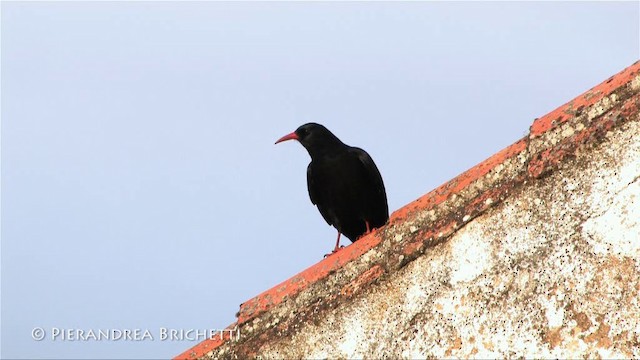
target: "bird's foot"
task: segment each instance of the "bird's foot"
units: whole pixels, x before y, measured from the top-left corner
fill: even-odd
[[[369,234],[373,231],[370,226],[368,221],[365,221],[366,229],[365,233],[364,233],[359,237],[363,237]]]
[[[367,229],[363,234],[358,237],[358,240],[365,237],[366,236],[374,232],[377,229],[371,229],[367,228]]]
[[[334,248],[334,250],[330,253],[324,255],[324,258],[328,257],[338,252],[344,248],[346,246],[341,246]]]

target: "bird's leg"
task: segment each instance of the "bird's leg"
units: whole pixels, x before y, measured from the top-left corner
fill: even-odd
[[[327,254],[326,253],[324,257],[325,257],[329,256],[339,251],[342,247],[340,246],[339,245],[341,234],[339,231],[338,234],[335,247],[333,251],[331,253]]]
[[[358,239],[359,239],[371,233],[371,231],[372,231],[369,223],[366,219],[365,222],[366,228],[366,232],[359,236]]]
[[[339,245],[341,233],[339,231],[338,234],[335,247],[333,251],[334,253],[339,250]]]

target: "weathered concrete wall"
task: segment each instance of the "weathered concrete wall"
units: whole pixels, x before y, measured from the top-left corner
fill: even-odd
[[[503,357],[580,358],[640,358],[640,61],[628,68],[533,123],[529,135],[392,214],[389,224],[306,270],[240,305],[237,321],[229,326],[240,338],[217,338],[206,340],[176,358],[422,358],[426,357],[489,358]]]
[[[382,358],[469,357],[616,358],[640,358],[640,123],[631,122],[607,134],[606,139],[597,148],[587,149],[545,179],[525,186],[502,203],[460,229],[447,241],[428,249],[425,254],[390,276],[386,281],[371,286],[352,302],[328,312],[314,324],[305,324],[291,337],[276,339],[262,348],[261,355],[268,358]]]

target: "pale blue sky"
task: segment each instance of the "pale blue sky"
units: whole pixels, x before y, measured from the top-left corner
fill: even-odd
[[[186,341],[159,341],[159,328],[190,329],[220,329],[233,322],[239,304],[319,261],[332,248],[335,234],[308,200],[306,181],[307,152],[295,142],[274,145],[274,140],[309,121],[323,123],[346,143],[366,149],[374,158],[384,178],[392,212],[524,136],[531,122],[639,59],[639,2],[539,3],[496,2],[350,3],[107,2],[23,3],[1,2],[2,230],[2,349],[2,358],[157,358],[174,356],[197,343]],[[155,341],[35,341],[30,337],[33,327],[77,329],[149,329]]]

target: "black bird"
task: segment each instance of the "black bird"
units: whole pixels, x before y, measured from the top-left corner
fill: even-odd
[[[312,123],[308,123],[301,126],[293,132],[277,140],[275,144],[288,140],[297,140],[305,147],[311,158],[307,171],[308,192],[312,203],[316,205],[325,220],[338,230],[338,235],[333,253],[339,250],[340,235],[343,234],[353,242],[363,235],[385,224],[389,219],[386,194],[382,178],[378,169],[369,154],[360,148],[348,146],[341,141],[323,125]]]

